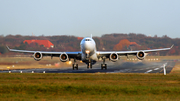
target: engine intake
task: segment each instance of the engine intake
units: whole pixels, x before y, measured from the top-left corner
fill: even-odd
[[[62,62],[66,62],[68,59],[68,55],[65,53],[64,53],[60,55],[60,61]]]
[[[136,55],[139,60],[143,60],[145,57],[145,53],[142,51],[141,51],[136,54],[138,55]]]
[[[40,61],[41,60],[43,56],[42,53],[38,52],[35,52],[33,56],[36,61]]]
[[[118,54],[116,53],[111,53],[109,58],[110,58],[111,61],[116,62],[118,59]]]

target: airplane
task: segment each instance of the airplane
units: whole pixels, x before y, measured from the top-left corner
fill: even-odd
[[[96,44],[92,37],[92,36],[90,37],[86,37],[81,40],[80,45],[81,51],[77,52],[56,52],[38,51],[20,50],[15,49],[11,49],[7,46],[6,46],[9,51],[12,52],[30,53],[33,54],[34,59],[37,61],[41,60],[43,57],[44,56],[51,56],[51,60],[53,56],[54,57],[59,57],[60,61],[63,62],[70,61],[70,59],[74,59],[74,63],[72,65],[73,71],[74,69],[78,70],[78,63],[77,65],[76,60],[80,60],[85,63],[87,64],[87,68],[89,69],[90,67],[92,70],[92,65],[96,63],[100,58],[103,60],[103,64],[102,62],[101,67],[102,71],[104,68],[106,71],[107,67],[107,64],[105,64],[105,59],[109,58],[112,62],[116,62],[119,58],[119,56],[127,56],[127,57],[132,55],[136,56],[139,60],[143,60],[149,52],[154,52],[166,50],[170,50],[174,45],[173,45],[169,48],[153,49],[149,50],[145,50],[129,51],[97,51],[96,48]]]

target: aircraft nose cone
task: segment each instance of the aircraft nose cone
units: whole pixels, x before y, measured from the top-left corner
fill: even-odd
[[[94,48],[93,44],[90,42],[85,42],[84,44],[85,50],[87,50],[92,51]]]
[[[86,50],[92,50],[94,48],[92,43],[88,42],[87,41],[84,45]]]

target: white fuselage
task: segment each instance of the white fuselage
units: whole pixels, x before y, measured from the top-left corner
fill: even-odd
[[[83,39],[82,40],[80,44],[81,49],[82,53],[81,59],[83,60],[81,61],[92,60],[97,61],[98,60],[96,52],[96,45],[95,41],[91,38],[88,37]]]

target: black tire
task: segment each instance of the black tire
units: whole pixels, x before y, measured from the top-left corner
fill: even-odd
[[[101,70],[103,70],[103,64],[101,64]]]
[[[74,64],[72,66],[74,71]]]
[[[87,69],[89,69],[89,65],[87,65]]]
[[[76,70],[78,70],[78,64],[76,64]]]
[[[105,68],[106,71],[107,69],[107,65],[106,63],[104,68]]]
[[[92,63],[90,66],[90,69],[92,69]]]

